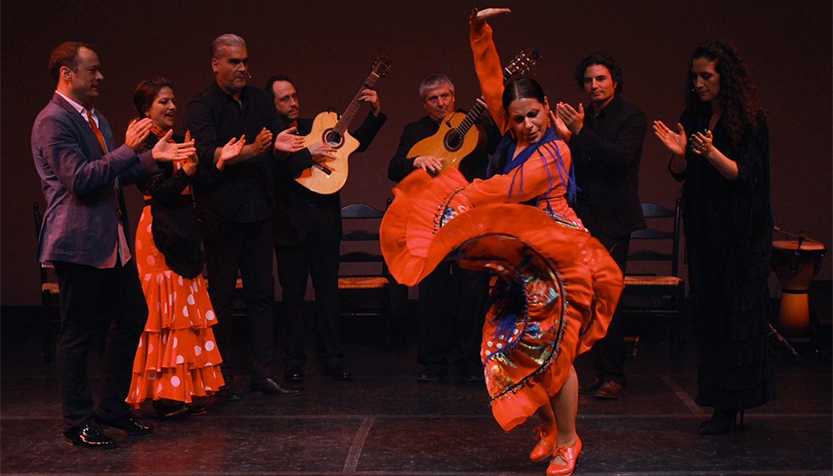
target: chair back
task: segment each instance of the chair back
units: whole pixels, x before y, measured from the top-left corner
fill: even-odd
[[[667,263],[671,276],[679,277],[679,254],[681,213],[680,208],[680,199],[678,198],[673,209],[669,209],[652,202],[641,203],[643,214],[648,224],[646,229],[636,231],[631,234],[631,250],[628,257],[628,263],[637,262],[654,262]]]

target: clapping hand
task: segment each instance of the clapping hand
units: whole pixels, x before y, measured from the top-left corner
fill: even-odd
[[[135,152],[139,148],[150,132],[152,122],[150,118],[144,118],[140,120],[136,119],[132,120],[128,126],[125,136],[125,144],[129,146]]]
[[[226,164],[226,162],[238,156],[242,150],[246,143],[245,134],[238,139],[233,137],[223,146],[216,164],[217,169],[222,171]]]
[[[583,127],[583,123],[585,116],[585,112],[583,108],[583,104],[579,104],[579,109],[577,110],[568,104],[566,103],[558,102],[556,106],[557,115],[563,122],[566,128],[573,134],[578,134]]]
[[[275,140],[274,147],[275,151],[294,153],[304,148],[304,137],[296,135],[297,127],[291,127],[280,132]]]
[[[686,134],[682,125],[678,123],[677,126],[679,132],[674,132],[661,121],[654,121],[653,125],[654,133],[661,141],[666,148],[676,155],[680,156],[684,156],[687,143]]]
[[[694,153],[707,157],[713,148],[712,145],[713,135],[710,130],[706,130],[705,134],[698,132],[691,135],[689,142],[690,148]]]
[[[273,135],[271,131],[264,127],[257,136],[254,142],[252,143],[254,156],[258,156],[263,154],[268,150],[272,143]]]
[[[153,159],[157,161],[172,161],[185,160],[196,154],[195,140],[187,140],[182,143],[175,143],[171,141],[173,130],[169,130],[155,145],[152,150]]]

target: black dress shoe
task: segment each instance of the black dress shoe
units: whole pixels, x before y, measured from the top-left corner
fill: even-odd
[[[426,368],[422,372],[417,378],[417,382],[430,382],[437,381],[440,377],[444,377],[446,374],[445,372],[441,372],[431,369]]]
[[[79,428],[69,430],[64,433],[68,443],[90,449],[114,449],[118,447],[115,441],[105,435],[98,426],[91,422]]]
[[[101,425],[109,426],[125,432],[130,436],[145,436],[153,433],[153,427],[150,425],[144,425],[137,421],[133,416],[129,414],[122,417],[111,419],[106,419],[96,414],[95,417],[95,422]]]
[[[325,367],[324,374],[336,380],[343,381],[350,381],[352,378],[352,374],[348,371],[341,365],[334,365]]]
[[[221,386],[215,395],[219,399],[227,401],[231,401],[236,402],[240,400],[240,396],[237,394],[233,385],[227,384],[228,385]]]
[[[179,402],[170,403],[163,400],[153,400],[152,405],[160,420],[170,419],[185,415],[188,411],[188,409],[183,403]]]
[[[304,375],[303,370],[299,369],[289,369],[284,372],[284,380],[287,382],[298,383],[302,383],[304,380]]]
[[[250,386],[255,391],[260,391],[264,394],[288,397],[298,396],[302,393],[298,390],[282,386],[271,378],[265,378],[261,379],[253,379]]]
[[[465,382],[483,382],[485,379],[483,373],[477,372],[466,372],[461,376]]]

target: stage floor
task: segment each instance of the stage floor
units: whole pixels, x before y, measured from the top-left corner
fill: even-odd
[[[44,363],[36,326],[14,325],[5,313],[2,332],[2,386],[0,408],[0,473],[11,475],[121,474],[126,475],[413,475],[507,476],[512,475],[544,475],[547,464],[530,462],[527,455],[535,443],[531,432],[538,422],[531,421],[507,434],[492,419],[484,384],[465,382],[455,375],[430,383],[418,383],[414,333],[400,324],[392,351],[379,344],[372,331],[377,326],[344,322],[348,368],[355,374],[352,382],[339,382],[325,377],[310,362],[300,398],[280,398],[248,392],[249,376],[239,375],[235,383],[243,398],[238,402],[214,401],[207,415],[176,421],[157,421],[149,405],[137,413],[143,421],[155,424],[155,435],[140,439],[128,438],[116,430],[107,431],[122,447],[114,451],[92,451],[66,445],[62,433],[61,409],[53,365]],[[687,341],[682,350],[671,352],[664,333],[643,337],[638,355],[627,357],[628,387],[622,400],[600,401],[581,395],[577,429],[585,445],[575,475],[832,475],[831,365],[829,352],[814,354],[804,347],[805,360],[801,363],[775,345],[777,400],[747,413],[743,430],[723,436],[699,436],[697,426],[712,410],[698,407],[693,400],[696,389],[693,344]],[[100,382],[99,355],[93,350],[90,364],[94,391]],[[580,377],[589,378],[589,358],[576,361]],[[237,358],[245,358],[242,343],[236,341]]]

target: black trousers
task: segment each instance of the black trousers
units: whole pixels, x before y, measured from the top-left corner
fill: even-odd
[[[306,362],[303,303],[309,275],[311,277],[315,295],[315,307],[316,315],[315,326],[316,358],[325,365],[336,366],[343,365],[344,355],[341,345],[338,294],[339,251],[342,232],[341,219],[339,211],[310,208],[305,214],[306,233],[300,244],[275,246],[278,262],[279,281],[282,289],[283,327],[286,370],[300,370]]]
[[[56,352],[56,367],[61,392],[64,420],[68,430],[76,429],[88,422],[96,413],[107,419],[116,419],[129,414],[129,406],[126,402],[132,375],[132,366],[139,340],[147,320],[148,310],[139,279],[135,262],[131,260],[124,265],[118,264],[114,268],[100,269],[89,266],[63,262],[54,262],[59,285],[61,321]],[[104,360],[104,381],[97,407],[88,385],[87,357],[101,318],[109,321]]]
[[[627,381],[624,370],[625,357],[624,336],[624,321],[618,309],[612,317],[606,336],[595,344],[592,350],[593,358],[593,366],[597,377],[602,381],[615,381],[625,386]],[[603,244],[623,273],[625,272],[630,240],[630,236],[614,238],[592,235]]]
[[[213,330],[224,361],[223,368],[225,375],[233,375],[232,368],[237,366],[229,359],[232,342],[232,326],[231,317],[238,270],[243,282],[243,290],[246,306],[246,329],[250,359],[254,378],[260,379],[272,376],[272,365],[274,346],[273,326],[274,288],[274,277],[272,269],[273,257],[272,245],[273,241],[272,229],[269,219],[252,223],[236,223],[225,220],[210,211],[203,210],[200,215],[202,224],[209,283],[209,293],[218,321]]]
[[[480,345],[488,295],[489,273],[464,270],[455,264],[443,262],[419,284],[419,307],[418,362],[424,366],[441,374],[447,371],[448,359],[453,356],[457,368],[465,373],[481,373]]]

